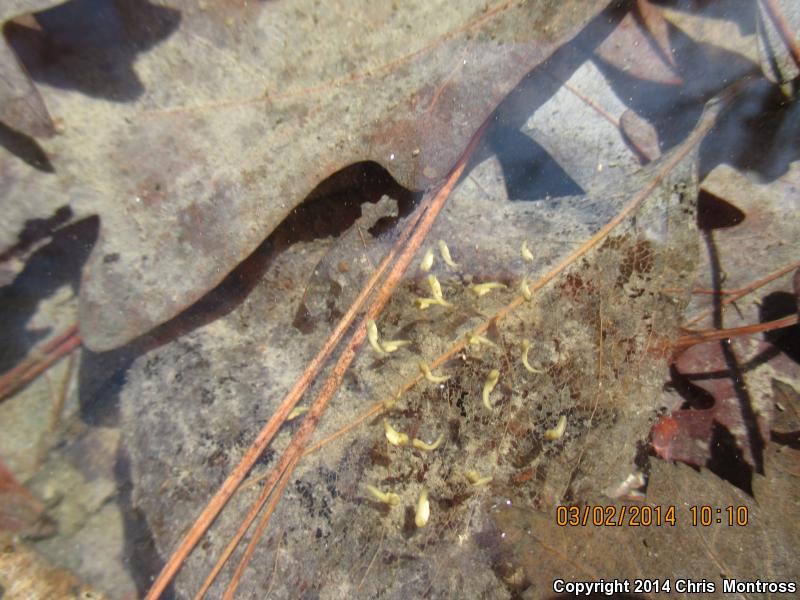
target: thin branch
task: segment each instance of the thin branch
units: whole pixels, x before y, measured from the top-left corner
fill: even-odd
[[[787,265],[768,275],[737,290],[731,290],[726,292],[726,296],[721,302],[721,307],[733,302],[774,280],[800,267],[800,261],[795,262]],[[695,323],[710,315],[713,311],[713,307],[702,312],[685,322],[683,326],[686,327]]]
[[[271,516],[274,511],[289,480],[292,472],[300,457],[295,457],[293,461],[289,463],[286,470],[283,474],[277,487],[271,498],[270,502],[257,526],[241,560],[235,571],[227,588],[223,596],[223,600],[231,600],[233,597],[246,568],[258,543],[262,537]]]
[[[355,419],[329,436],[321,440],[309,448],[304,452],[303,457],[310,455],[329,443],[334,441],[362,424],[366,421],[384,411],[385,402],[379,402],[374,404]]]
[[[679,352],[694,345],[711,341],[720,340],[746,335],[752,335],[793,326],[800,322],[800,318],[796,313],[779,319],[763,323],[756,324],[732,328],[716,330],[692,331],[678,339],[674,345],[675,351]]]
[[[32,351],[25,359],[12,369],[0,377],[0,401],[5,399],[23,387],[76,348],[81,344],[81,339],[77,325],[72,325],[62,333]]]

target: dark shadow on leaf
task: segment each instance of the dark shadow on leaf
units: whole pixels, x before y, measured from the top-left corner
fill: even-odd
[[[746,217],[745,213],[732,204],[721,198],[704,190],[700,190],[697,201],[697,225],[700,230],[708,230],[733,227],[744,221]]]
[[[136,505],[133,499],[133,487],[131,479],[129,459],[121,450],[117,457],[115,473],[119,486],[117,494],[117,499],[123,519],[125,546],[124,555],[129,566],[129,571],[133,579],[140,597],[144,597],[152,584],[153,580],[161,570],[163,563],[157,550],[152,533],[142,512]],[[171,583],[160,597],[164,600],[174,600],[176,596],[174,587]]]
[[[8,41],[33,79],[60,88],[77,90],[87,95],[117,102],[134,100],[142,94],[144,89],[133,67],[138,55],[166,38],[177,28],[180,21],[180,12],[145,1],[74,0],[34,14],[40,29],[34,29],[12,21],[8,22],[4,29]]]
[[[18,363],[36,343],[48,334],[48,330],[30,330],[26,327],[30,319],[36,312],[41,300],[49,297],[64,285],[69,285],[77,295],[79,286],[81,270],[97,238],[99,223],[98,217],[90,217],[59,229],[53,233],[52,240],[29,257],[23,270],[10,284],[0,288],[0,329],[3,333],[4,342],[0,350],[0,372],[4,372]]]
[[[586,52],[591,53],[613,30],[626,11],[615,3],[611,3],[570,42],[561,46],[549,59],[528,73],[497,107],[492,124],[486,136],[487,140],[475,153],[466,171],[496,153],[502,167],[509,197],[513,200],[534,200],[576,194],[582,194],[583,190],[536,141],[521,131],[533,114],[559,91],[564,83],[586,60]]]
[[[700,13],[706,18],[729,21],[737,25],[741,34],[746,35],[754,34],[756,30],[755,8],[751,2],[739,0],[691,0],[680,2],[673,0],[649,0],[653,3],[670,9],[686,12],[693,15]]]
[[[715,401],[713,395],[706,390],[696,384],[692,383],[691,378],[681,373],[673,362],[670,366],[670,386],[683,398],[684,402],[680,408],[683,409],[693,409],[700,410],[709,409],[714,405]]]
[[[793,293],[778,291],[765,296],[762,300],[759,310],[759,321],[763,323],[783,318],[797,313],[799,307]],[[800,363],[800,325],[796,324],[782,329],[765,332],[765,339],[779,349],[797,363]]]
[[[379,164],[370,162],[352,165],[341,170],[318,185],[305,201],[296,207],[270,235],[216,287],[177,316],[131,343],[140,348],[152,349],[229,313],[242,303],[280,253],[297,242],[336,237],[348,229],[361,214],[361,204],[365,202],[377,202],[384,194],[397,199],[401,217],[413,208],[415,195],[401,186]],[[375,223],[380,231],[389,227],[390,223]]]
[[[763,473],[763,453],[766,443],[759,428],[757,416],[751,396],[744,381],[744,369],[731,345],[730,340],[723,340],[717,343],[730,376],[730,381],[738,402],[743,422],[747,432],[747,443],[753,458],[755,472]],[[722,279],[722,271],[718,248],[714,236],[714,230],[702,230],[702,236],[707,250],[712,278],[712,285],[715,293],[713,320],[714,327],[718,329],[723,328],[723,316],[721,303]]]
[[[760,366],[768,363],[780,354],[781,350],[773,346],[771,346],[760,352],[749,359],[740,366],[745,373],[752,371]]]
[[[142,350],[133,345],[127,345],[112,351],[97,354],[83,347],[78,375],[79,388],[79,404],[81,417],[88,425],[103,427],[118,427],[118,398],[124,384],[127,370]]]
[[[788,100],[774,84],[762,79],[751,83],[742,91],[717,125],[702,142],[700,149],[700,166],[699,173],[702,178],[720,164],[728,164],[739,170],[757,173],[766,182],[772,181],[786,174],[791,163],[800,159],[800,144],[796,143],[800,136],[800,102]]]
[[[521,129],[531,116],[552,97],[586,60],[587,56],[606,38],[611,34],[627,11],[617,3],[613,2],[596,17],[570,42],[562,46],[546,61],[534,69],[512,90],[498,107],[496,114],[496,126],[514,129]]]
[[[52,173],[55,171],[46,154],[36,141],[35,139],[11,128],[0,122],[0,145],[12,154],[32,167],[44,173]]]
[[[786,432],[780,432],[772,430],[770,437],[771,441],[777,444],[791,448],[795,450],[800,450],[800,431]]]
[[[73,214],[71,209],[67,204],[58,208],[51,217],[30,219],[26,221],[22,231],[18,234],[17,243],[0,253],[0,263],[23,254],[35,244],[40,241],[53,235],[57,229],[63,226],[72,218]]]
[[[753,495],[752,486],[753,469],[744,458],[733,435],[723,426],[715,421],[712,428],[712,434],[710,442],[710,449],[711,457],[706,466],[719,477],[728,481],[751,496]]]
[[[487,141],[495,153],[503,171],[506,189],[509,199],[529,201],[586,194],[584,191],[538,143],[518,129],[501,126],[497,126],[492,129]]]
[[[117,429],[121,426],[119,414],[120,395],[126,382],[127,372],[134,360],[140,356],[142,348],[130,344],[109,352],[96,353],[83,347],[77,378],[79,410],[82,423],[91,427],[108,427]],[[130,566],[129,571],[137,588],[139,597],[143,597],[163,566],[163,562],[156,547],[150,526],[141,510],[134,502],[129,458],[124,443],[119,446],[114,467],[114,475],[117,486],[116,502],[123,520],[125,548],[121,559]],[[171,584],[162,597],[172,599],[176,598]],[[153,357],[149,361],[158,361],[158,357]]]
[[[739,55],[709,44],[699,44],[671,24],[669,30],[670,45],[683,85],[671,85],[639,79],[619,69],[599,56],[594,56],[594,62],[607,79],[618,97],[624,101],[630,109],[651,123],[657,131],[662,152],[666,152],[683,141],[696,125],[706,101],[738,79],[743,73],[756,71],[757,66]]]

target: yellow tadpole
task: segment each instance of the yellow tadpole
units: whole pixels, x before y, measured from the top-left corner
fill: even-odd
[[[498,282],[487,282],[479,284],[475,284],[471,286],[471,289],[474,294],[479,297],[483,296],[495,289],[502,289],[507,287],[506,285]]]
[[[385,340],[380,344],[384,351],[388,353],[394,352],[400,348],[407,345],[411,344],[411,340]]]
[[[484,336],[478,334],[466,333],[466,338],[469,344],[478,346],[482,344],[490,346],[496,349],[500,348],[493,342]]]
[[[489,396],[498,382],[500,373],[498,369],[494,369],[489,372],[483,388],[482,397],[484,406],[491,411],[493,408],[489,400]]]
[[[534,368],[530,365],[528,357],[528,353],[530,348],[530,342],[526,339],[521,342],[522,352],[522,361],[524,368],[530,372],[540,374],[544,372]]]
[[[522,242],[520,250],[523,259],[528,262],[533,262],[534,258],[533,254],[532,254],[527,245],[527,241],[526,240]]]
[[[383,357],[386,353],[381,346],[379,340],[379,335],[376,323],[373,319],[369,319],[366,324],[366,328],[368,340],[370,345],[376,353],[377,353]]]
[[[430,506],[427,489],[423,488],[421,491],[417,504],[415,515],[415,523],[418,528],[422,528],[428,523],[430,516]]]
[[[493,477],[491,476],[481,476],[479,472],[475,470],[471,470],[466,472],[467,479],[471,485],[475,487],[479,487],[487,484],[492,481]]]
[[[442,288],[440,283],[435,275],[431,274],[427,278],[429,286],[431,290],[432,296],[438,304],[448,307],[453,305],[452,304],[444,300],[443,295]]]
[[[444,433],[441,433],[433,443],[429,444],[420,439],[416,438],[412,440],[412,447],[425,451],[434,451],[440,446],[444,439]]]
[[[422,310],[426,310],[430,305],[436,304],[447,307],[453,306],[452,304],[443,299],[443,295],[442,288],[440,283],[435,275],[430,274],[427,279],[433,298],[415,298],[415,304]]]
[[[434,254],[432,249],[428,248],[425,253],[421,261],[420,265],[420,269],[424,272],[428,272],[432,267],[434,260]]]
[[[429,367],[425,363],[419,362],[419,368],[421,372],[427,381],[437,384],[440,383],[444,383],[451,378],[448,376],[439,376],[433,375]]]
[[[567,419],[566,415],[561,415],[555,427],[551,429],[546,430],[544,434],[545,439],[553,441],[560,439],[564,435],[567,423]]]
[[[530,301],[532,297],[532,293],[530,289],[528,284],[527,277],[523,277],[520,283],[520,290],[523,296],[526,301]]]
[[[440,283],[435,275],[431,274],[432,275],[428,275],[427,280],[432,293],[432,297],[436,299],[443,300],[443,294],[442,289]]]
[[[440,300],[433,298],[416,298],[414,301],[417,307],[421,310],[425,310],[432,305],[440,305]]]
[[[453,261],[449,249],[447,245],[443,240],[439,240],[438,244],[441,256],[445,263],[450,267],[456,269],[459,265]]]
[[[295,419],[309,410],[309,407],[303,406],[296,406],[289,414],[286,420],[291,421]]]
[[[388,353],[394,352],[400,348],[411,343],[409,340],[389,340],[381,342],[377,326],[374,320],[368,320],[366,325],[367,331],[367,335],[369,342],[372,347],[379,355],[384,356]]]
[[[391,506],[395,506],[399,505],[401,500],[398,494],[391,492],[384,492],[372,485],[366,485],[365,487],[372,497],[377,501]]]
[[[384,419],[383,422],[385,431],[385,435],[389,443],[395,446],[401,447],[407,445],[409,441],[409,437],[406,433],[400,432],[394,429],[387,419]]]
[[[403,389],[399,389],[395,396],[383,401],[382,406],[383,410],[388,412],[394,409],[397,403],[401,398],[403,393]]]

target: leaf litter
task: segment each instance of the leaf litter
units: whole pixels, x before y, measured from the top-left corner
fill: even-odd
[[[670,339],[675,339],[692,267],[692,200],[696,194],[689,160],[655,194],[674,203],[649,207],[549,287],[486,333],[499,349],[472,346],[436,371],[452,375],[443,389],[430,386],[412,389],[389,416],[398,428],[431,442],[445,429],[445,444],[432,454],[386,447],[380,422],[368,423],[305,462],[293,479],[262,547],[244,585],[286,596],[314,588],[321,596],[427,594],[444,597],[454,590],[481,590],[493,597],[546,595],[548,561],[561,576],[571,564],[578,572],[597,577],[608,566],[615,574],[648,570],[638,553],[619,566],[608,556],[609,530],[582,532],[601,536],[597,545],[581,543],[579,533],[552,532],[553,503],[604,501],[631,475],[644,468],[649,502],[672,503],[680,494],[657,492],[666,482],[691,491],[691,478],[708,485],[710,475],[689,473],[689,480],[643,457],[650,424],[669,399],[658,396]],[[325,284],[349,273],[350,262],[387,242],[361,235],[356,227],[331,248],[332,240],[298,242],[273,258],[263,281],[231,314],[137,359],[122,395],[122,415],[136,483],[135,502],[146,514],[158,548],[165,554],[258,429],[252,419],[266,418],[303,361],[323,339],[322,319],[300,341],[287,329],[304,289],[318,304]],[[427,291],[423,275],[406,281],[378,323],[388,338],[412,338],[414,344],[381,361],[366,353],[357,360],[319,431],[319,439],[347,424],[374,401],[388,398],[416,367],[416,356],[432,356],[504,305],[512,291],[492,293],[481,301],[465,291],[474,282],[498,280],[514,288],[528,268],[517,254],[521,240],[535,238],[532,279],[617,212],[621,201],[653,172],[637,172],[640,159],[612,127],[615,143],[607,155],[573,152],[560,136],[599,151],[600,123],[568,130],[590,117],[572,118],[565,129],[546,125],[571,101],[592,107],[571,90],[588,89],[602,99],[602,78],[589,66],[575,79],[555,69],[566,82],[553,103],[544,103],[522,127],[584,195],[568,198],[555,192],[532,207],[509,175],[514,165],[491,159],[478,164],[457,190],[431,239],[447,239],[461,272],[439,271],[446,298],[458,308],[419,315],[409,300]],[[178,589],[194,591],[237,521],[234,509],[226,512],[179,577]],[[720,572],[747,573],[743,565],[702,538],[694,548],[682,533],[668,543],[692,549],[693,564],[714,564]],[[377,480],[401,493],[402,505],[388,512],[371,505],[363,486]],[[419,532],[413,526],[413,508],[422,485],[430,488],[431,522]],[[500,374],[488,415],[479,396],[489,368],[498,363]],[[545,374],[530,374],[520,368],[518,334],[534,341],[530,358]],[[764,561],[767,571],[782,575],[789,546],[777,544]],[[494,477],[484,491],[471,490],[460,462]],[[743,501],[739,492],[720,479],[719,502]],[[547,442],[544,434],[567,415],[563,439]],[[283,448],[294,425],[287,425],[272,447]],[[520,114],[511,107],[500,120],[519,124]],[[765,495],[770,486],[756,473],[753,486]],[[605,97],[607,109],[622,115],[611,93]],[[771,465],[773,446],[768,446],[762,464]],[[233,499],[244,511],[247,491]],[[627,320],[639,311],[650,313],[648,318]],[[676,210],[685,194],[687,212]],[[275,462],[271,449],[262,463]]]
[[[444,384],[407,391],[390,417],[393,427],[430,441],[445,433],[443,448],[427,454],[386,446],[381,422],[369,424],[300,469],[276,515],[288,528],[282,539],[281,575],[271,588],[278,596],[311,583],[333,597],[347,592],[352,570],[366,562],[380,539],[382,556],[393,566],[371,572],[360,593],[444,595],[450,589],[480,588],[491,594],[498,580],[474,536],[487,523],[481,494],[468,494],[467,470],[493,475],[491,494],[510,494],[545,508],[565,498],[598,498],[636,470],[637,440],[645,441],[657,406],[666,356],[658,345],[677,332],[681,303],[647,287],[647,281],[679,281],[692,273],[693,179],[691,154],[659,187],[652,202],[637,217],[637,225],[614,236],[563,282],[503,321],[489,334],[502,351],[486,346],[445,363],[440,369],[453,377]],[[413,275],[395,294],[378,323],[386,338],[410,338],[413,344],[384,359],[366,351],[356,362],[319,431],[321,438],[346,424],[374,401],[393,397],[403,381],[418,372],[417,360],[429,360],[508,302],[527,267],[533,278],[573,249],[569,240],[581,240],[612,218],[624,203],[654,177],[660,165],[644,171],[618,134],[607,161],[620,163],[613,196],[591,171],[574,168],[581,186],[597,192],[574,199],[555,198],[536,206],[513,202],[504,192],[500,165],[491,159],[480,164],[455,192],[431,239],[445,239],[462,270],[454,272],[441,264],[433,268],[453,309],[438,307],[419,312],[412,300],[427,292],[427,274]],[[213,394],[217,356],[251,356],[254,342],[230,346],[221,324],[152,354],[135,365],[123,395],[123,419],[132,424],[134,437],[128,446],[138,488],[136,500],[154,520],[171,526],[153,528],[157,541],[171,548],[177,540],[176,518],[192,518],[216,482],[186,472],[173,492],[159,495],[149,490],[164,483],[155,448],[168,444],[164,456],[173,456],[179,447],[190,463],[222,473],[241,451],[237,439],[245,438],[253,405],[268,416],[281,394],[273,391],[271,403],[250,385],[263,385],[265,368],[276,365],[285,376],[284,389],[295,379],[297,368],[278,348],[296,357],[297,336],[288,337],[280,318],[273,329],[253,331],[271,350],[265,361],[232,360],[237,367],[225,377],[232,389],[225,396],[224,426],[190,399]],[[227,541],[231,518],[227,510],[212,530],[204,549],[192,555],[177,581],[188,590],[198,588],[218,540]],[[411,508],[424,485],[429,489],[433,516],[423,532],[415,535]],[[365,485],[402,494],[405,503],[383,516],[376,512]],[[524,337],[534,341],[533,359],[547,371],[538,381],[521,368],[519,343]],[[490,369],[501,369],[494,409],[488,415],[479,397]],[[447,560],[468,562],[472,575],[458,582],[459,569],[435,576],[443,567],[432,547],[447,549]],[[555,427],[561,414],[568,416],[567,434],[557,443],[544,442],[544,431]],[[490,279],[509,287],[477,298],[468,286]],[[519,255],[520,240],[533,235],[537,257],[532,266]],[[226,433],[211,446],[186,440],[210,429]],[[259,546],[252,564],[273,565],[275,557]],[[288,313],[303,289],[281,295]],[[354,235],[344,237],[357,257],[363,242]],[[179,389],[160,375],[183,372]],[[242,591],[260,583],[257,576],[242,583]],[[283,446],[290,432],[285,429],[274,445]],[[309,548],[305,541],[310,530],[317,541]],[[240,508],[247,499],[236,496],[232,504]],[[512,479],[528,480],[516,491]],[[186,360],[205,365],[197,372]],[[541,461],[538,478],[528,471],[538,465]],[[630,321],[631,312],[649,316]],[[459,531],[466,541],[454,546]],[[325,548],[342,548],[334,557]],[[197,348],[188,357],[186,343]],[[251,312],[249,299],[240,310]],[[492,234],[502,226],[503,239]],[[302,561],[292,548],[302,548]],[[267,380],[277,381],[277,370]]]

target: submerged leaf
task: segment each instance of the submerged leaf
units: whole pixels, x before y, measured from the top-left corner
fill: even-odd
[[[0,103],[0,120],[13,130],[30,137],[51,137],[55,132],[54,125],[42,98],[25,69],[4,39],[0,39]],[[0,12],[0,27],[12,17],[40,10],[58,3],[60,0],[9,0],[3,2]]]
[[[73,195],[80,211],[101,214],[101,235],[85,269],[81,293],[81,331],[87,346],[102,351],[121,345],[177,314],[222,280],[322,181],[348,164],[374,159],[407,188],[424,189],[444,177],[480,124],[523,76],[575,33],[605,5],[606,1],[506,3],[425,3],[412,6],[370,2],[209,4],[178,0],[165,7],[144,3],[103,6],[104,26],[88,37],[75,35],[81,9],[93,18],[91,4],[69,4],[54,10],[73,10],[71,18],[36,16],[46,27],[24,59],[32,75],[76,90],[48,89],[46,102],[58,105],[65,130],[46,145],[63,193]],[[3,203],[16,203],[38,191],[21,171],[4,189]],[[47,42],[57,40],[71,49],[70,56],[45,62]],[[106,47],[114,32],[116,43]]]

